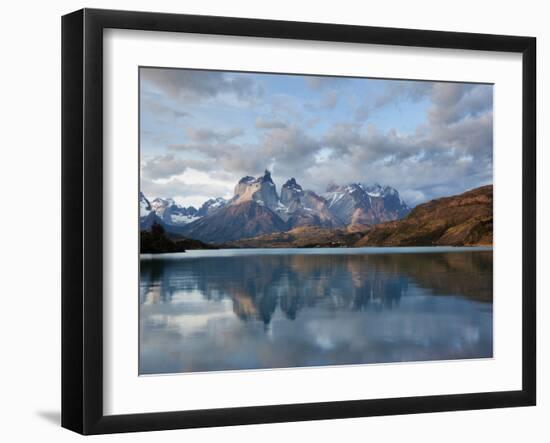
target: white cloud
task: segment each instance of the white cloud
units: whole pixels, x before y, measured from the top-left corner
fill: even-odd
[[[181,119],[186,125],[182,138],[162,144],[161,154],[145,156],[142,165],[143,187],[158,195],[188,199],[227,195],[243,175],[260,175],[266,167],[272,168],[273,178],[279,186],[290,177],[295,177],[305,187],[322,193],[327,184],[357,181],[368,183],[377,182],[397,188],[408,203],[415,204],[431,198],[457,193],[492,181],[492,152],[493,140],[492,85],[407,81],[370,81],[370,90],[359,86],[362,80],[324,77],[305,77],[303,96],[290,89],[284,91],[284,76],[277,76],[276,88],[260,74],[236,74],[207,71],[156,70],[145,74],[144,79],[156,87],[157,96],[177,98],[179,104],[189,103],[173,108],[194,115],[192,120],[183,115]],[[423,121],[412,131],[403,129],[399,107],[404,104],[423,113]],[[386,121],[387,131],[364,121],[382,112]],[[233,97],[234,103],[249,100],[249,107],[228,105],[227,96]],[[155,135],[159,141],[165,134],[161,130]],[[222,101],[225,114],[219,110]],[[261,91],[262,101],[256,101]]]

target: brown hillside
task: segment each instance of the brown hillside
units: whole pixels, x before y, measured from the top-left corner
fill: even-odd
[[[342,228],[334,229],[323,228],[314,226],[305,226],[295,228],[285,232],[278,232],[259,236],[252,238],[248,238],[226,243],[224,247],[249,248],[277,248],[332,247],[350,247],[362,237],[363,233]]]
[[[354,246],[460,246],[493,245],[493,185],[488,185],[454,196],[437,199],[418,206],[404,219],[373,226]]]

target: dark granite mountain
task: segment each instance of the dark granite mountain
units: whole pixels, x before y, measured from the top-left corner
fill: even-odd
[[[287,223],[288,229],[305,226],[312,226],[332,228],[341,227],[343,223],[331,213],[325,199],[314,192],[309,190],[305,190],[296,182],[295,178],[291,178],[282,186],[280,203],[277,209],[277,214]]]
[[[281,194],[280,198],[281,204],[285,206],[289,206],[292,202],[298,200],[303,197],[304,193],[302,186],[296,182],[295,178],[291,178],[284,183],[281,189]]]

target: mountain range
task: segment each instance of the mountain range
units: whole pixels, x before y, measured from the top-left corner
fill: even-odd
[[[457,195],[433,200],[415,207],[405,218],[368,226],[361,225],[332,229],[308,226],[229,242],[224,246],[236,248],[286,248],[339,247],[358,247],[433,246],[489,246],[493,244],[493,185],[488,185]]]
[[[330,230],[353,230],[403,218],[412,211],[400,197],[396,189],[386,186],[352,183],[345,185],[330,184],[324,193],[320,195],[311,190],[304,189],[295,178],[291,178],[283,184],[279,194],[269,171],[267,170],[259,177],[246,176],[240,179],[234,189],[234,196],[230,199],[216,198],[205,201],[200,208],[179,206],[172,198],[156,198],[150,202],[141,191],[139,197],[141,230],[150,230],[154,223],[162,225],[168,234],[175,234],[209,243],[218,244],[275,233],[279,233],[306,227]]]

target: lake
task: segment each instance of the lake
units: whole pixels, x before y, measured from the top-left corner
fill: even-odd
[[[485,358],[491,358],[493,351],[493,248],[353,248],[319,249],[263,249],[205,250],[174,254],[142,255],[140,261],[140,346],[139,374],[151,374],[400,362]]]

